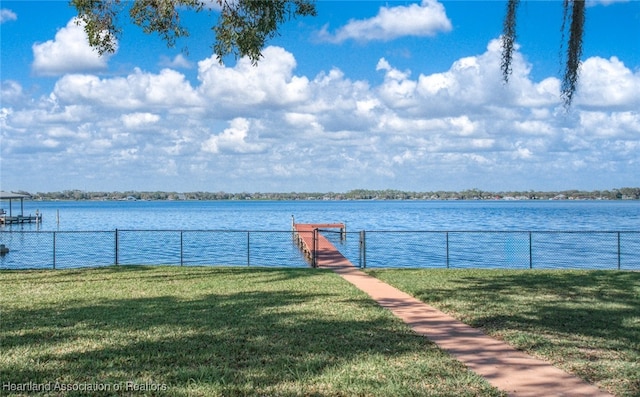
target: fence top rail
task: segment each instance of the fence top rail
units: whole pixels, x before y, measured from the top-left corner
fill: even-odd
[[[114,229],[110,230],[0,230],[0,234],[5,233],[13,233],[22,234],[31,233],[35,234],[56,233],[99,233],[132,232],[147,232],[145,233],[154,232],[172,233],[181,232],[194,232],[207,233],[209,232],[224,233],[292,233],[292,230],[267,230],[219,229]]]
[[[526,234],[530,233],[535,234],[551,234],[555,233],[580,234],[606,234],[629,233],[640,233],[640,230],[365,230],[366,233],[435,233],[439,234],[444,233],[475,233],[479,234],[484,233]],[[354,234],[358,232],[350,232]]]
[[[201,232],[199,233],[206,232],[233,233],[291,233],[291,230],[270,230],[248,229],[117,229],[113,231],[124,232]]]
[[[221,233],[292,233],[292,230],[270,230],[248,229],[124,229],[102,230],[24,230],[0,229],[0,234],[6,233],[7,234],[14,233],[19,234],[38,233],[42,234],[49,233],[104,233],[127,232],[182,232],[189,233],[193,232],[206,233],[212,232]],[[444,233],[506,233],[521,234],[525,233],[542,234],[564,233],[571,234],[607,234],[628,233],[635,234],[640,233],[640,230],[454,230],[369,230],[363,229],[367,233],[435,233],[439,234]],[[319,229],[322,232],[337,233],[358,234],[361,230],[348,232],[342,231]],[[314,230],[297,230],[294,232],[301,233],[311,232]]]

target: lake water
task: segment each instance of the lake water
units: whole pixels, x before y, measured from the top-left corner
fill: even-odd
[[[0,242],[12,250],[0,259],[0,268],[99,266],[113,264],[218,264],[272,266],[306,266],[304,260],[290,240],[292,215],[297,223],[346,223],[348,233],[346,242],[341,242],[338,235],[329,235],[338,248],[354,263],[365,263],[367,267],[477,267],[546,268],[571,267],[640,269],[640,201],[114,201],[42,202],[26,201],[24,205],[24,214],[43,213],[43,223],[5,226],[0,229]],[[366,230],[366,247],[363,251],[360,235],[361,230]],[[13,213],[20,210],[19,203],[13,202]],[[2,202],[2,208],[8,210],[7,202]]]
[[[346,223],[349,231],[370,230],[490,230],[526,230],[617,231],[640,230],[640,201],[118,201],[36,202],[26,201],[24,205],[24,215],[33,214],[37,211],[43,214],[43,223],[37,227],[45,231],[87,231],[123,229],[160,229],[269,230],[290,230],[292,214],[298,223],[326,223],[337,222]],[[11,226],[12,229],[35,230],[37,225]],[[13,202],[13,212],[19,211],[19,204]],[[9,209],[4,201],[3,208]]]

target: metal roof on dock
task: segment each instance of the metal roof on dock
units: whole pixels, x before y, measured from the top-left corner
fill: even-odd
[[[22,199],[27,198],[32,196],[29,195],[21,194],[3,191],[0,191],[0,199]]]

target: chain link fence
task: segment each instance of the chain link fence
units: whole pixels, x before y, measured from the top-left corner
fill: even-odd
[[[0,257],[0,269],[56,269],[105,266],[114,265],[167,265],[188,266],[199,265],[302,267],[308,266],[302,254],[292,241],[292,231],[254,231],[170,230],[116,230],[112,231],[58,231],[54,232],[40,231],[4,231],[0,233],[0,243],[10,250]]]
[[[640,270],[640,231],[421,231],[365,231],[358,233],[349,233],[346,243],[341,243],[336,236],[327,235],[333,243],[351,262],[360,267],[375,268],[490,268],[513,269],[551,269]]]
[[[342,254],[356,266],[364,268],[467,268],[640,270],[640,231],[595,231],[591,232],[575,231],[363,231],[346,233],[346,240],[340,232],[322,230],[322,234],[326,236]],[[309,267],[308,260],[296,244],[291,231],[168,230],[62,231],[0,231],[0,243],[10,250],[0,257],[0,269],[55,269],[125,265],[163,265],[192,266],[199,265],[283,267]]]

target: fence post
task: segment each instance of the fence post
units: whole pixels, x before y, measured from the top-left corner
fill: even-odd
[[[54,230],[53,235],[53,268],[55,271],[56,267],[56,233]]]
[[[361,268],[363,267],[362,262],[362,253],[363,237],[362,235],[363,231],[360,231],[359,234],[359,254],[358,267]]]
[[[250,264],[250,233],[251,232],[247,231],[247,265],[249,268]]]
[[[181,229],[180,234],[180,266],[183,266],[184,261],[183,260],[183,232]]]
[[[620,270],[621,270],[621,232],[618,231],[617,234],[617,248],[618,264],[617,269]]]
[[[448,269],[450,265],[449,260],[449,232],[445,232],[446,236],[446,268]]]
[[[119,264],[118,261],[118,230],[116,227],[115,232],[115,257],[114,264],[117,266]]]
[[[360,233],[360,244],[359,242],[360,249],[360,253],[359,257],[360,263],[359,262],[360,268],[366,268],[366,232],[367,231],[363,230]]]
[[[533,232],[529,231],[529,261],[530,269],[532,269],[533,262],[532,259],[532,233]]]

